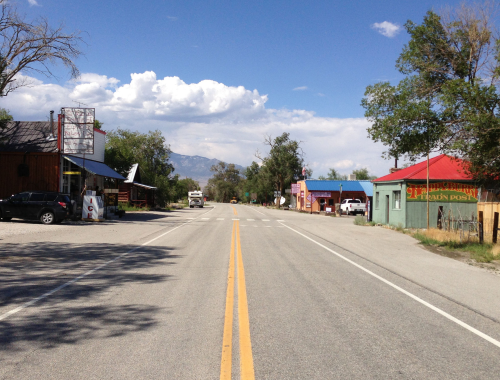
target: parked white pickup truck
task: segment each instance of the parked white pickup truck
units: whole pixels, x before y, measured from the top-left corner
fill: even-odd
[[[366,209],[366,203],[362,203],[361,200],[357,199],[344,199],[341,204],[340,206],[342,213],[346,213],[347,215],[354,214],[363,214],[364,216]]]

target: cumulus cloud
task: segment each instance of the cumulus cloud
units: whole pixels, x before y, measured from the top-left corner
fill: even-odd
[[[128,83],[120,83],[116,78],[90,73],[84,74],[76,81],[70,81],[63,86],[55,84],[47,84],[33,78],[30,87],[21,88],[2,99],[2,107],[9,109],[15,120],[47,120],[50,109],[58,112],[61,107],[76,106],[75,100],[96,108],[96,118],[104,123],[104,130],[119,127],[145,132],[157,129],[162,131],[173,151],[181,154],[205,156],[248,166],[255,158],[255,152],[265,150],[263,143],[265,135],[277,136],[288,131],[293,139],[301,141],[307,164],[313,169],[315,177],[327,173],[328,169],[333,167],[346,174],[359,167],[367,167],[371,173],[382,175],[387,173],[390,163],[380,158],[383,147],[367,138],[365,133],[369,123],[365,118],[337,118],[319,117],[307,110],[269,109],[265,107],[268,95],[262,95],[256,90],[249,90],[241,86],[228,86],[212,80],[204,80],[198,83],[186,83],[178,77],[167,77],[159,79],[154,72],[134,73]]]
[[[375,23],[371,25],[372,28],[377,31],[381,34],[387,37],[391,38],[397,35],[400,31],[402,27],[398,25],[387,21],[385,21],[381,23]]]
[[[306,86],[299,86],[301,87],[297,87],[292,90],[294,91],[301,91],[306,90],[309,88]]]

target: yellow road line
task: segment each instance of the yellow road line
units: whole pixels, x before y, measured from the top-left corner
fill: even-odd
[[[225,317],[223,339],[220,379],[223,380],[231,380],[232,356],[232,333],[233,321],[234,297],[235,257],[235,252],[234,248],[235,244],[235,222],[233,222],[233,226],[231,244],[231,249],[228,274],[226,302]]]
[[[237,211],[235,207],[234,206],[230,206],[234,209],[233,210],[234,215],[237,215]]]
[[[236,231],[237,257],[238,294],[238,305],[239,327],[240,349],[240,378],[243,380],[254,380],[255,378],[250,333],[250,328],[246,290],[244,269],[241,249],[239,225],[239,221],[236,221]]]

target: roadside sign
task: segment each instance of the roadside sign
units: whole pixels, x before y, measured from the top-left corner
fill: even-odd
[[[281,191],[274,191],[274,196],[276,197],[280,197],[281,195]]]
[[[246,191],[245,196],[248,197],[249,195],[248,191],[247,193]]]
[[[300,191],[300,184],[291,184],[291,188],[292,194],[298,194]]]
[[[252,200],[256,200],[257,198],[257,193],[251,193],[251,198]]]
[[[292,193],[292,189],[285,189],[285,193],[287,194],[291,194]]]

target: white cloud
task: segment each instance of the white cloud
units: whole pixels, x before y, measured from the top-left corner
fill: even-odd
[[[28,0],[29,5],[32,6],[40,6],[36,0]]]
[[[292,90],[294,91],[301,91],[306,90],[309,88],[306,86],[299,86],[301,87],[297,87]]]
[[[172,21],[176,21],[178,18],[174,16],[166,16],[167,18],[168,19]]]
[[[398,25],[387,21],[385,21],[381,23],[375,23],[370,26],[381,34],[387,37],[391,38],[398,34],[401,30],[401,26]]]
[[[174,76],[157,79],[155,72],[133,73],[129,83],[121,83],[115,78],[89,73],[84,74],[76,81],[70,81],[63,86],[55,84],[46,84],[39,80],[32,80],[32,86],[18,89],[2,99],[2,107],[9,109],[15,120],[46,120],[51,109],[58,112],[61,107],[76,106],[75,100],[96,108],[96,116],[104,125],[104,129],[127,128],[144,132],[157,129],[162,131],[173,151],[181,154],[196,155],[219,159],[248,166],[255,159],[255,151],[265,151],[264,135],[276,136],[288,131],[293,139],[301,141],[307,162],[314,171],[314,178],[327,172],[332,166],[343,173],[350,173],[353,168],[367,167],[372,174],[381,175],[388,173],[391,163],[380,158],[383,147],[367,138],[366,130],[370,123],[364,118],[338,118],[318,117],[313,112],[305,110],[265,109],[267,95],[262,95],[256,90],[251,91],[241,86],[233,87],[209,80],[189,84]]]

